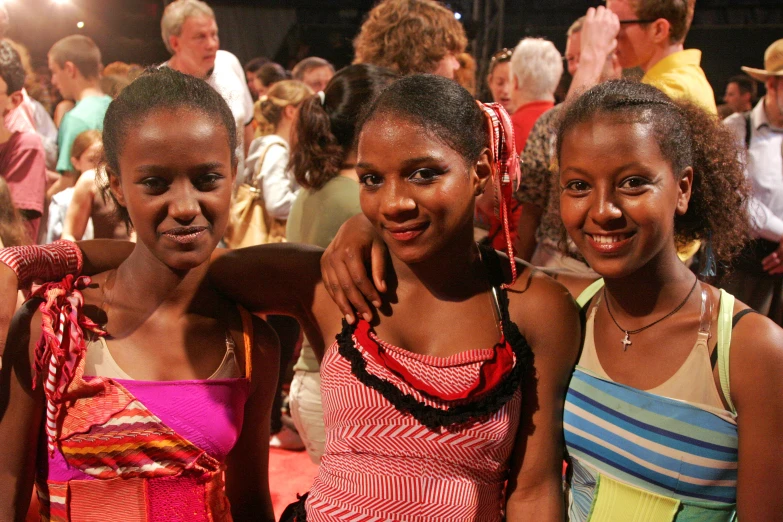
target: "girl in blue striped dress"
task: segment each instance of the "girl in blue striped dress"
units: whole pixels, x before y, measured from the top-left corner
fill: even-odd
[[[750,220],[745,206],[748,192],[737,150],[718,121],[694,106],[673,101],[653,87],[618,80],[591,89],[566,108],[557,132],[557,155],[560,169],[561,213],[566,230],[593,270],[603,277],[581,293],[578,300],[586,314],[585,341],[567,394],[563,426],[569,460],[569,514],[571,522],[632,521],[662,522],[752,520],[783,520],[783,454],[780,450],[783,424],[783,330],[728,294],[702,282],[678,258],[678,248],[701,239],[706,260],[729,261],[745,241]],[[560,278],[574,293],[580,284]]]
[[[748,186],[744,178],[741,158],[730,135],[713,116],[688,103],[674,102],[655,87],[618,80],[596,86],[565,107],[557,132],[557,155],[560,171],[561,217],[569,235],[601,279],[595,282],[561,274],[559,278],[577,298],[585,314],[584,344],[565,399],[564,428],[569,470],[567,476],[568,515],[571,522],[706,522],[783,520],[783,435],[783,330],[723,291],[701,282],[677,255],[701,240],[707,273],[714,275],[716,262],[724,266],[741,248],[749,235]],[[324,255],[327,279],[337,281],[334,299],[346,309],[347,296],[362,293],[372,302],[377,296],[359,260],[374,242],[354,217],[343,228]],[[383,281],[382,256],[374,254],[373,280]]]

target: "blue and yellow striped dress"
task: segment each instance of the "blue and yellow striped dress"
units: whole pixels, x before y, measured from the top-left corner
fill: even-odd
[[[567,395],[564,416],[565,440],[571,464],[569,499],[569,517],[571,522],[633,521],[642,522],[730,521],[735,519],[738,451],[736,413],[730,403],[728,367],[733,297],[722,291],[718,324],[718,361],[722,387],[732,412],[708,406],[665,397],[608,380],[577,364]],[[601,285],[596,285],[580,298],[580,305],[586,304]]]

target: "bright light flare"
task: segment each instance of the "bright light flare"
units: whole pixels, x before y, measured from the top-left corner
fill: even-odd
[[[456,12],[455,11],[454,16],[456,20],[461,20],[462,16],[462,14],[458,12]]]
[[[70,4],[70,0],[52,0],[52,3],[56,5],[65,5]]]
[[[84,28],[84,24],[85,25],[83,21],[78,21],[76,25],[78,29],[80,29]]]

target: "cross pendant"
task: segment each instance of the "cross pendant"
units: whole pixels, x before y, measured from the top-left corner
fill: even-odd
[[[626,351],[628,346],[632,344],[631,340],[630,339],[629,332],[625,331],[625,336],[623,340],[621,341],[624,346],[623,345],[623,350]]]

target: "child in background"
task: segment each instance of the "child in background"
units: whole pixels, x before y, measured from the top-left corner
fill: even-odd
[[[101,132],[96,130],[88,130],[79,134],[73,142],[71,162],[78,181],[83,173],[96,169],[101,159],[102,153],[102,145]],[[46,243],[50,243],[62,237],[66,215],[74,197],[75,187],[68,187],[53,195],[49,207]],[[92,223],[86,223],[86,231],[79,239],[93,239]]]
[[[117,218],[116,207],[112,199],[106,197],[102,187],[108,183],[104,169],[92,166],[81,174],[72,190],[72,198],[65,214],[62,229],[62,238],[75,241],[89,239],[105,239],[134,240],[135,235],[122,221]]]

